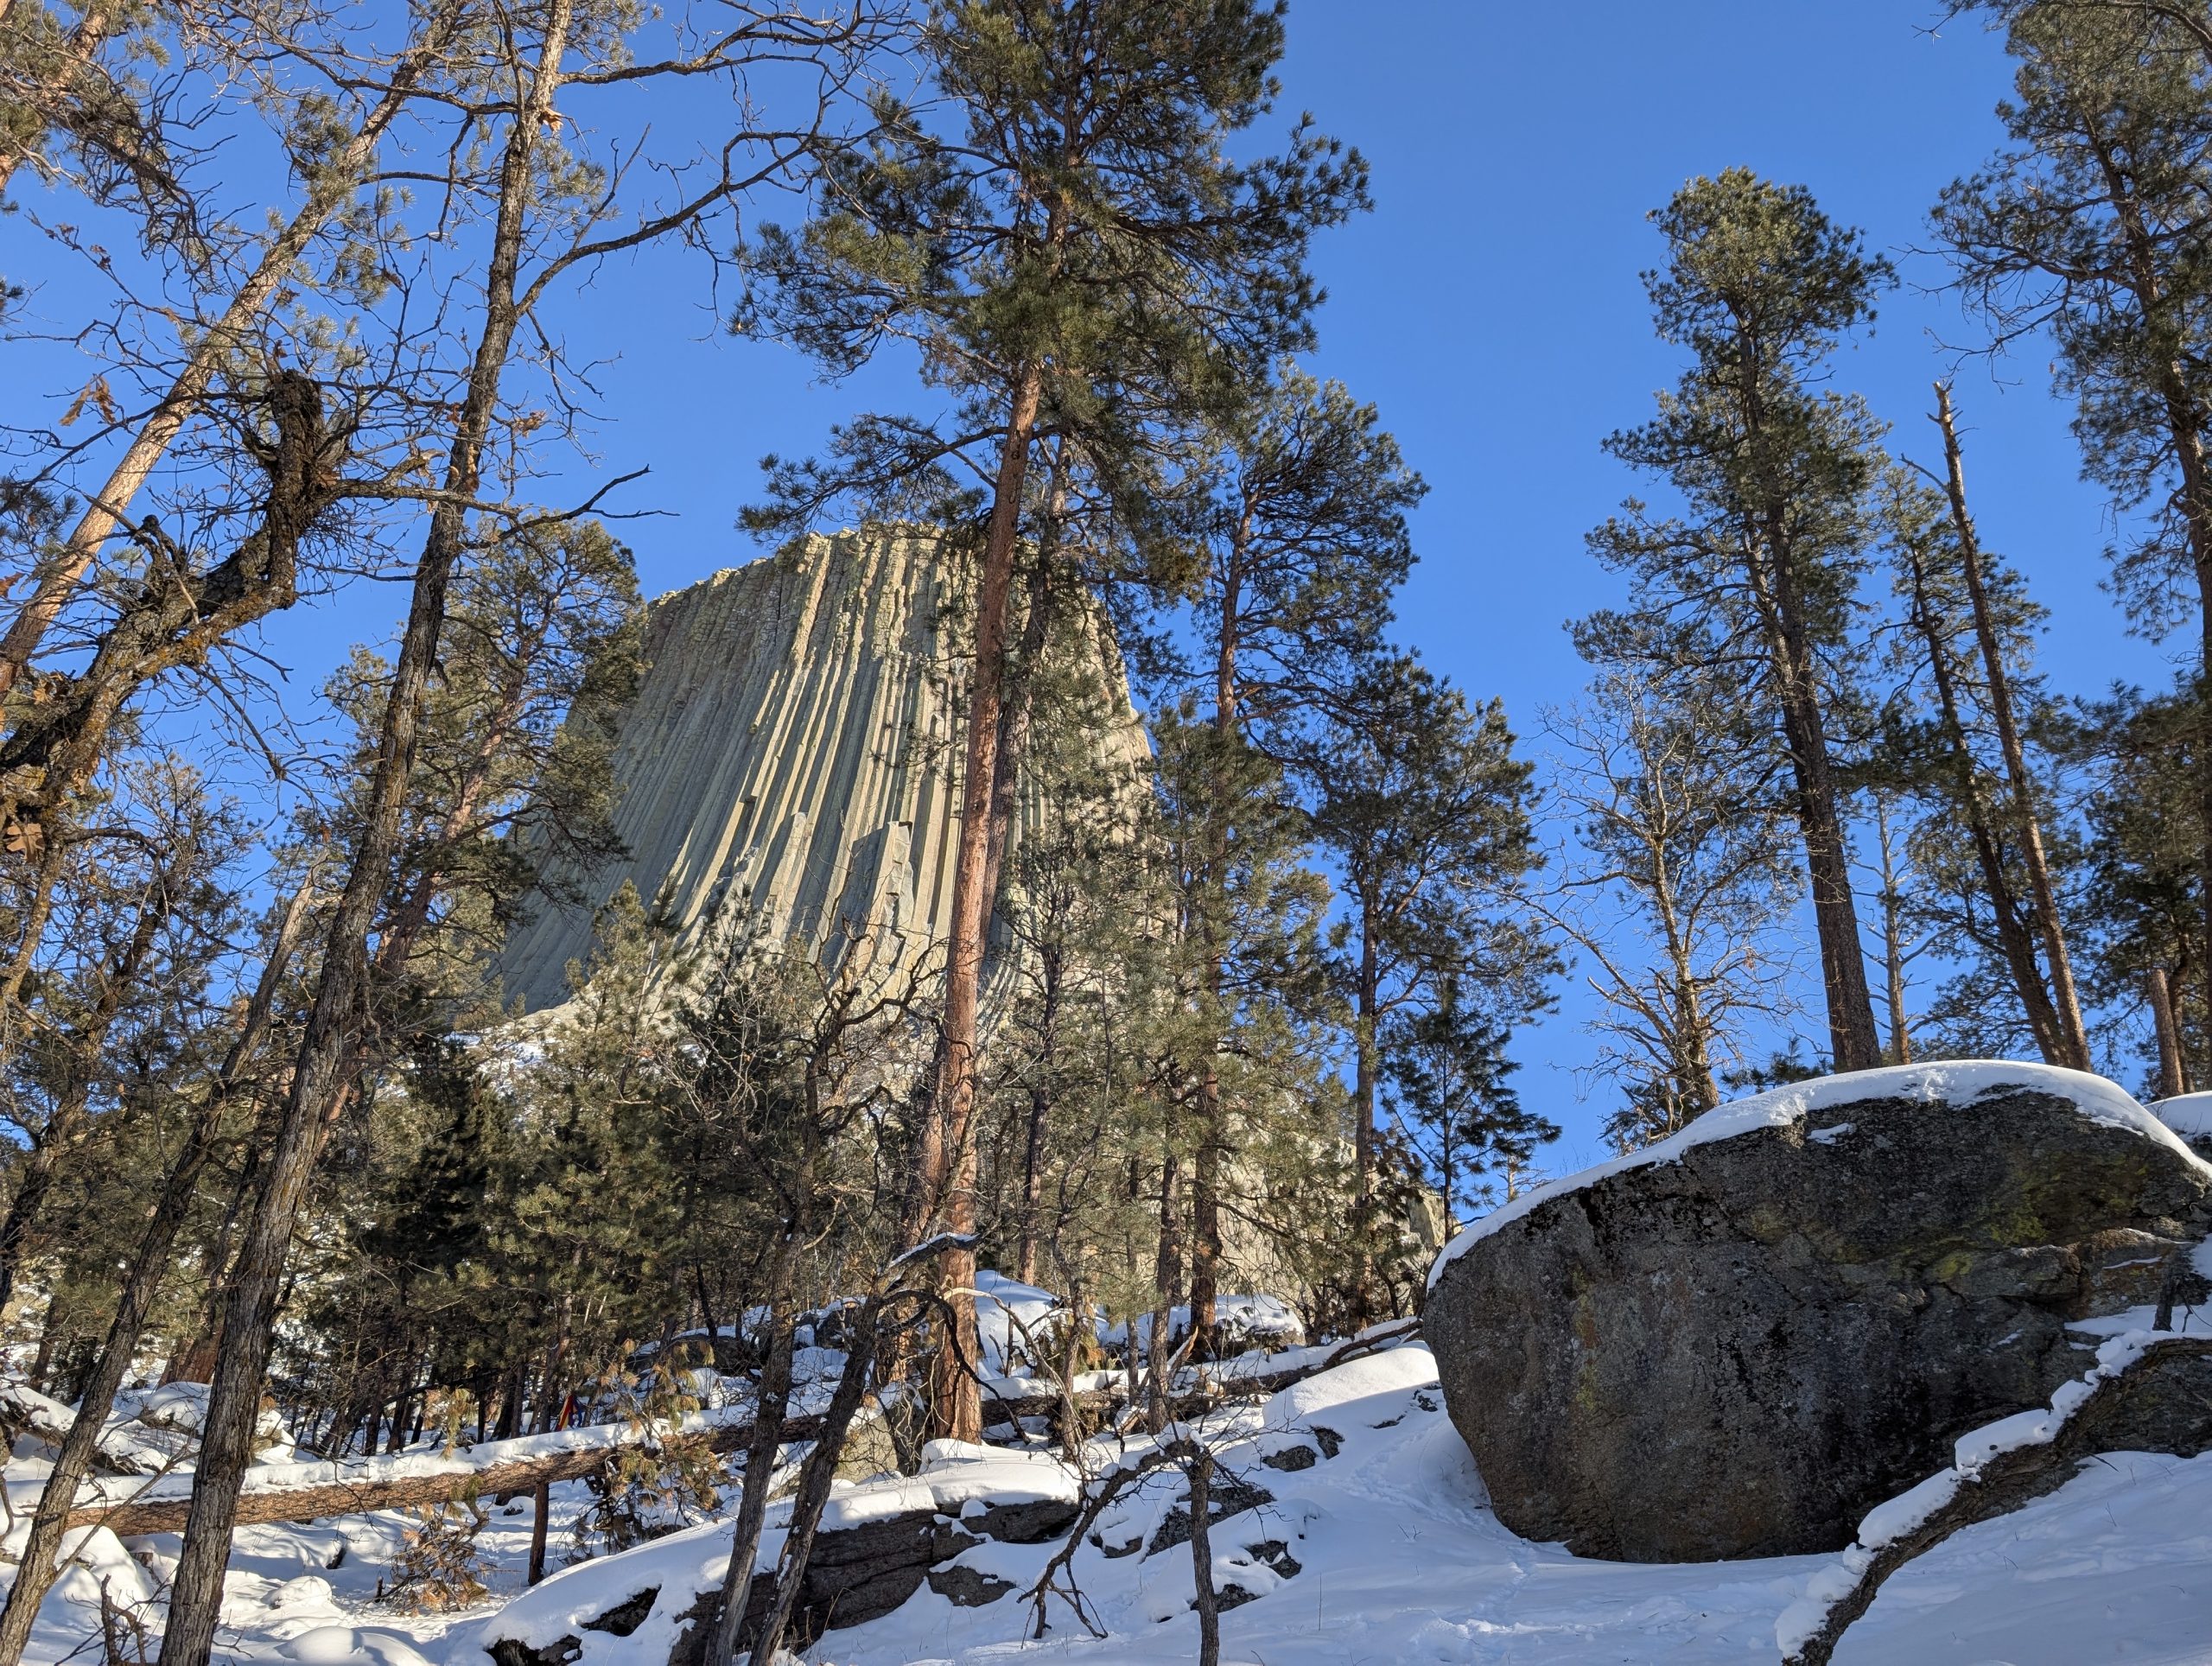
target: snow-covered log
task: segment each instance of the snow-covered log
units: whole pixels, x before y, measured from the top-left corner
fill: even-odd
[[[239,1504],[238,1524],[321,1519],[337,1516],[433,1504],[484,1494],[528,1491],[542,1485],[587,1478],[616,1452],[650,1442],[696,1441],[715,1453],[743,1449],[752,1440],[753,1423],[721,1412],[687,1416],[679,1429],[627,1423],[601,1425],[436,1453],[403,1453],[349,1461],[257,1466],[248,1471]],[[1379,1326],[1344,1344],[1213,1366],[1199,1386],[1174,1396],[1176,1415],[1188,1416],[1230,1399],[1257,1398],[1412,1334],[1414,1320]],[[69,1518],[72,1528],[101,1525],[120,1536],[181,1530],[188,1507],[191,1477],[174,1474],[134,1490],[109,1479],[89,1487]],[[1065,1402],[1057,1393],[986,1400],[987,1415],[995,1406],[1002,1419],[1057,1415]],[[821,1423],[817,1415],[795,1415],[785,1420],[785,1440],[810,1440]],[[1077,1397],[1082,1405],[1117,1404],[1117,1396],[1096,1391]]]
[[[754,1423],[706,1414],[687,1417],[679,1428],[626,1423],[594,1426],[437,1453],[403,1453],[349,1461],[257,1466],[247,1471],[237,1518],[240,1525],[283,1521],[308,1521],[356,1513],[433,1504],[491,1493],[523,1491],[542,1485],[587,1478],[620,1450],[647,1444],[690,1441],[720,1453],[748,1446]],[[170,1476],[133,1492],[105,1481],[88,1489],[70,1517],[70,1527],[103,1525],[119,1536],[181,1530],[189,1506],[191,1477]],[[785,1420],[785,1440],[810,1439],[820,1425],[819,1415],[794,1415]]]
[[[70,1408],[20,1383],[0,1383],[0,1435],[10,1447],[25,1434],[56,1448],[66,1440],[76,1416]],[[140,1476],[158,1473],[174,1461],[170,1454],[149,1440],[137,1437],[127,1428],[111,1426],[102,1431],[94,1461],[97,1467],[117,1475]]]

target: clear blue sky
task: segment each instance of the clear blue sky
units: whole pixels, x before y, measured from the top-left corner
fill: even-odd
[[[1950,365],[1938,341],[1972,342],[1974,329],[1943,294],[1941,262],[1910,254],[1938,188],[1992,149],[2009,72],[1996,42],[1971,24],[1933,33],[1938,0],[1725,0],[1560,6],[1425,0],[1294,0],[1280,127],[1305,108],[1370,158],[1376,212],[1325,238],[1317,261],[1330,289],[1318,366],[1375,402],[1433,489],[1416,524],[1422,561],[1401,610],[1400,635],[1478,696],[1501,696],[1525,735],[1581,682],[1560,625],[1611,594],[1580,540],[1630,484],[1598,448],[1606,431],[1641,418],[1675,366],[1651,334],[1637,275],[1659,252],[1644,216],[1688,177],[1737,163],[1812,188],[1824,206],[1898,260],[1908,283],[1839,372],[1896,426],[1898,448],[1927,457],[1929,381]],[[609,266],[560,314],[577,356],[614,355],[598,374],[603,415],[577,479],[652,466],[620,501],[667,512],[625,528],[654,595],[758,553],[732,526],[767,450],[803,454],[852,411],[917,403],[895,367],[827,388],[787,349],[727,339],[695,260],[664,251]],[[2163,680],[2164,654],[2127,637],[2098,582],[2108,530],[2099,495],[2078,482],[2076,454],[2041,359],[2031,352],[1997,367],[1968,364],[1959,380],[1976,508],[1989,543],[2021,565],[2054,616],[2043,663],[2059,689],[2090,693],[2117,677]],[[1569,1128],[1550,1165],[1567,1168],[1595,1155],[1599,1103],[1582,1103],[1573,1065],[1589,1054],[1571,1000],[1561,1014],[1519,1043],[1524,1095]],[[285,622],[271,645],[310,688],[346,640],[385,633],[404,604],[398,592],[359,590]],[[12,410],[73,381],[49,361],[59,349],[14,347]],[[35,282],[57,269],[11,229],[4,271]],[[712,111],[668,106],[653,111],[663,130]],[[67,279],[51,292],[54,315],[67,315]]]
[[[1897,260],[1905,278],[1868,340],[1842,357],[1838,381],[1866,393],[1908,453],[1929,456],[1929,381],[1955,361],[1941,346],[1974,341],[1934,258],[1911,255],[1937,190],[1993,149],[2009,71],[1997,41],[1971,25],[1935,32],[1929,0],[1722,0],[1555,7],[1422,0],[1293,0],[1282,116],[1306,108],[1370,159],[1376,211],[1324,240],[1317,264],[1329,288],[1318,367],[1375,402],[1433,489],[1416,522],[1422,559],[1401,610],[1400,635],[1474,694],[1502,696],[1523,734],[1534,734],[1541,706],[1571,700],[1582,678],[1560,626],[1611,594],[1580,540],[1630,485],[1598,446],[1608,430],[1643,418],[1675,362],[1652,337],[1638,275],[1658,254],[1645,214],[1688,177],[1738,163],[1812,188],[1826,207]],[[631,533],[649,587],[676,586],[746,553],[728,528],[765,449],[804,450],[850,410],[911,397],[893,375],[854,389],[823,389],[782,349],[706,340],[684,295],[655,294],[646,264],[605,280],[601,298],[628,318],[664,321],[661,335],[632,341],[608,383],[607,462],[652,461],[651,496],[682,518],[635,525]],[[2100,496],[2078,482],[2076,453],[2041,359],[2024,354],[1995,367],[1970,362],[1958,379],[1975,506],[1989,542],[2023,566],[2054,617],[2044,663],[2058,687],[2088,693],[2117,677],[2163,677],[2158,651],[2127,639],[2099,582],[2107,527]],[[1597,1155],[1602,1089],[1586,1103],[1574,1066],[1588,1056],[1572,988],[1560,1014],[1517,1043],[1524,1095],[1568,1128],[1548,1164],[1566,1169]]]
[[[1371,6],[1294,0],[1287,95],[1360,144],[1374,163],[1376,213],[1328,242],[1320,262],[1331,289],[1320,364],[1376,401],[1433,488],[1418,522],[1423,558],[1402,609],[1402,633],[1471,690],[1501,694],[1525,736],[1542,704],[1570,699],[1582,678],[1560,624],[1607,597],[1611,584],[1580,542],[1631,483],[1597,444],[1607,430],[1643,418],[1677,361],[1652,335],[1638,275],[1659,253],[1645,215],[1687,178],[1735,163],[1811,188],[1825,207],[1896,259],[1904,280],[1869,338],[1840,359],[1837,381],[1866,394],[1905,455],[1931,459],[1930,383],[1975,336],[1926,247],[1925,213],[1942,186],[1985,157],[2002,139],[1993,108],[2012,78],[1999,41],[1969,22],[1936,31],[1933,0],[1704,0],[1670,4]],[[2078,480],[2078,455],[2042,355],[1959,367],[1971,491],[1986,538],[2021,567],[2053,617],[2042,659],[2056,688],[2087,694],[2117,678],[2164,680],[2163,652],[2130,637],[2099,584],[2110,526],[2101,495]],[[1560,1014],[1517,1044],[1524,1097],[1567,1126],[1549,1164],[1567,1169],[1594,1155],[1602,1091],[1585,1103],[1573,1066],[1588,1055],[1570,987]]]

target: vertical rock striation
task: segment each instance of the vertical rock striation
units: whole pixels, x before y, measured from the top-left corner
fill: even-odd
[[[507,996],[535,1012],[566,999],[568,965],[588,951],[595,908],[627,881],[677,927],[683,944],[712,951],[750,935],[824,945],[833,963],[849,942],[874,938],[872,965],[887,973],[912,965],[945,934],[959,804],[960,710],[964,694],[966,580],[936,535],[918,528],[874,528],[799,539],[779,554],[710,577],[653,604],[646,630],[647,671],[618,731],[612,767],[626,791],[614,819],[628,855],[575,882],[593,908],[541,904],[512,934],[496,967]],[[1145,744],[1103,630],[1087,631],[1119,716],[1096,737],[1103,755],[1141,757]],[[1024,783],[1021,820],[1034,822],[1035,787]]]

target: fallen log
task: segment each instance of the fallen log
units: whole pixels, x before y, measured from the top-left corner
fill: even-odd
[[[594,1425],[563,1434],[480,1445],[450,1455],[402,1453],[352,1462],[257,1466],[248,1471],[236,1518],[238,1525],[321,1519],[346,1514],[437,1505],[498,1492],[531,1491],[542,1485],[588,1478],[620,1451],[655,1440],[665,1445],[692,1444],[712,1453],[726,1453],[749,1446],[754,1425],[750,1421],[711,1423],[671,1434],[626,1425]],[[120,1536],[182,1530],[189,1504],[188,1475],[129,1497],[82,1503],[69,1515],[70,1528],[104,1524]],[[794,1416],[785,1419],[784,1439],[803,1441],[818,1431],[819,1416]]]
[[[26,1434],[54,1448],[61,1446],[75,1420],[71,1408],[19,1383],[0,1383],[0,1442],[10,1447]],[[102,1431],[94,1459],[95,1466],[111,1474],[137,1476],[157,1473],[167,1466],[167,1455],[136,1441],[126,1429],[111,1428]]]
[[[342,1515],[435,1505],[587,1478],[618,1452],[654,1441],[696,1443],[709,1453],[728,1453],[750,1445],[754,1424],[697,1413],[676,1431],[625,1424],[591,1425],[556,1434],[479,1445],[445,1454],[404,1453],[353,1461],[255,1466],[247,1472],[236,1519],[238,1525],[319,1520]],[[100,1482],[68,1517],[70,1528],[104,1525],[120,1536],[181,1531],[189,1508],[190,1475],[179,1473],[124,1495],[113,1481]],[[1413,1334],[1418,1321],[1409,1320],[1355,1339],[1318,1359],[1273,1372],[1234,1373],[1208,1380],[1171,1402],[1178,1418],[1198,1415],[1233,1399],[1258,1398]],[[1064,1396],[1052,1394],[985,1400],[985,1418],[995,1425],[1028,1415],[1058,1415],[1065,1405]],[[793,1441],[810,1439],[819,1431],[821,1418],[813,1415],[786,1418],[782,1438]],[[1118,1404],[1119,1395],[1093,1389],[1075,1396],[1079,1408]]]
[[[1827,1666],[1845,1631],[1870,1608],[1884,1583],[1902,1567],[1962,1529],[2017,1510],[2073,1480],[2086,1460],[2109,1451],[2141,1451],[2191,1458],[2212,1447],[2212,1338],[2168,1336],[2144,1344],[2135,1357],[2086,1383],[2069,1383],[2024,1445],[1996,1447],[1977,1462],[1970,1457],[1869,1516],[1856,1542],[1833,1570],[1831,1589],[1816,1588],[1808,1600],[1815,1612],[1783,1618],[1802,1635],[1778,1637],[1787,1666]],[[1895,1512],[1896,1526],[1882,1523],[1885,1512]],[[1992,1427],[2001,1433],[2019,1419]]]

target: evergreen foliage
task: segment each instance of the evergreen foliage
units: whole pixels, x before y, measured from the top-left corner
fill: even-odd
[[[1761,718],[1777,761],[1787,765],[1815,919],[1831,1045],[1838,1069],[1871,1068],[1880,1059],[1863,963],[1835,750],[1855,699],[1857,591],[1874,534],[1871,492],[1880,474],[1880,424],[1858,397],[1817,390],[1817,379],[1841,336],[1872,321],[1875,295],[1893,278],[1887,261],[1864,254],[1859,233],[1834,225],[1802,188],[1780,187],[1735,169],[1689,184],[1652,218],[1668,242],[1669,264],[1645,275],[1659,336],[1687,350],[1692,362],[1651,423],[1611,436],[1605,448],[1627,465],[1663,478],[1681,499],[1678,515],[1657,515],[1635,499],[1590,536],[1592,554],[1630,581],[1630,609],[1593,614],[1577,628],[1586,657],[1638,659],[1648,676],[1732,664],[1761,695]]]
[[[1803,188],[1733,167],[1688,181],[1651,219],[1662,252],[1643,285],[1680,377],[1604,449],[1653,486],[1587,537],[1615,596],[1568,626],[1589,684],[1530,756],[1490,690],[1454,686],[1394,638],[1426,485],[1373,406],[1301,363],[1319,345],[1314,241],[1368,206],[1366,163],[1302,118],[1269,142],[1288,14],[1264,0],[943,0],[822,16],[734,3],[728,31],[640,56],[647,14],[620,5],[75,9],[0,5],[0,169],[133,227],[114,319],[73,327],[96,367],[53,434],[17,431],[0,491],[0,1320],[15,1377],[80,1405],[0,1618],[0,1666],[18,1666],[108,1411],[157,1372],[212,1385],[162,1666],[206,1666],[240,1485],[273,1400],[290,1442],[329,1459],[619,1421],[639,1435],[597,1476],[571,1551],[600,1555],[730,1505],[757,1548],[787,1430],[825,1360],[887,1434],[867,1460],[913,1464],[925,1435],[979,1436],[984,1271],[1063,1297],[996,1362],[1064,1376],[1111,1363],[1165,1433],[1178,1366],[1239,1345],[1224,1301],[1265,1282],[1319,1335],[1414,1309],[1440,1236],[1531,1186],[1564,1113],[1516,1072],[1567,967],[1588,992],[1604,1136],[1623,1151],[1673,1135],[1731,1094],[1908,1058],[2035,1052],[2166,1095],[2212,1084],[2212,19],[2201,5],[1990,0],[2018,73],[1999,154],[1942,193],[1932,225],[1995,351],[2047,332],[2087,474],[2111,500],[2114,590],[2145,635],[2202,626],[2170,681],[2070,700],[2037,670],[2033,553],[1981,547],[1947,382],[1936,390],[1942,467],[1917,468],[1836,367],[1897,275]],[[539,501],[588,385],[540,305],[556,279],[661,237],[728,250],[710,218],[772,185],[804,198],[799,224],[747,217],[733,328],[792,345],[836,381],[892,355],[917,367],[916,407],[854,414],[810,456],[768,459],[753,531],[894,519],[943,533],[956,836],[948,940],[893,964],[887,921],[851,920],[818,951],[761,937],[741,891],[701,922],[601,880],[620,848],[615,738],[645,666],[635,565],[594,508]],[[602,166],[571,97],[668,73],[743,91],[720,154]],[[315,694],[276,689],[257,633],[368,575],[406,582],[395,648],[359,647]],[[554,1012],[514,1014],[492,972],[503,938],[536,908],[599,905],[594,940]],[[480,1599],[479,1505],[424,1513],[393,1568],[393,1599],[434,1607]],[[757,1417],[739,1469],[663,1426],[715,1398]],[[265,127],[283,198],[237,212],[222,143]],[[737,1556],[704,1666],[733,1660],[754,1561]],[[827,1499],[842,1428],[816,1448],[794,1516]]]

